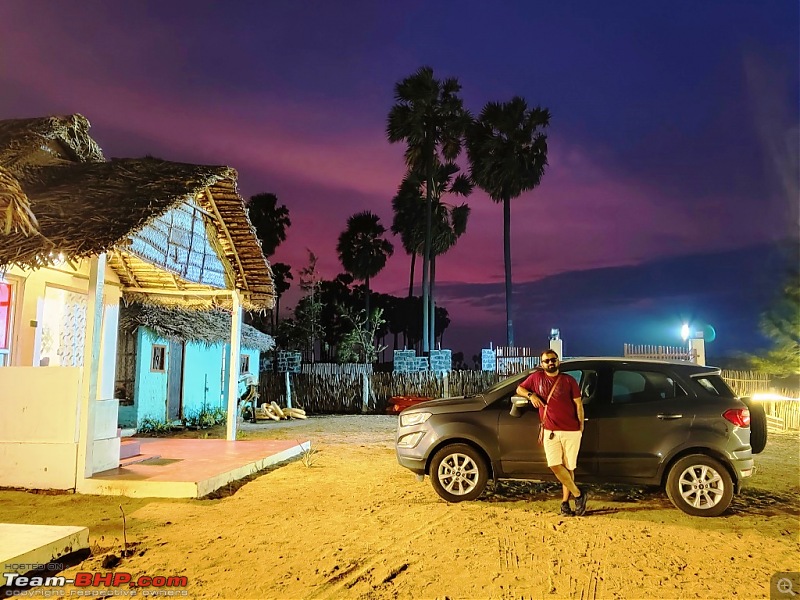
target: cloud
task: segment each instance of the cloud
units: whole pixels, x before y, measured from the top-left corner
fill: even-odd
[[[800,263],[797,239],[779,244],[763,244],[738,250],[653,260],[638,265],[592,269],[563,273],[534,281],[517,281],[514,286],[514,310],[515,344],[535,347],[545,345],[550,327],[559,327],[573,355],[621,355],[623,343],[679,345],[678,329],[683,321],[713,325],[719,337],[708,350],[712,355],[723,356],[739,351],[751,352],[765,343],[757,328],[760,315],[774,299],[792,265]],[[458,339],[468,348],[487,347],[489,340],[498,345],[505,343],[505,300],[502,284],[474,284],[444,283],[437,285],[437,300],[448,309],[452,323],[447,333],[450,340]]]

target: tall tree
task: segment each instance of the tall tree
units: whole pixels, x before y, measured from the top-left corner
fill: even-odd
[[[790,275],[788,282],[783,289],[781,297],[771,308],[762,315],[761,322],[762,332],[772,341],[773,345],[769,351],[761,355],[751,357],[751,362],[755,368],[770,374],[780,376],[796,375],[800,374],[800,273],[795,272]]]
[[[510,347],[514,345],[512,306],[512,289],[510,227],[510,201],[539,185],[547,162],[547,136],[541,131],[549,125],[550,115],[549,110],[538,107],[529,109],[525,100],[515,96],[511,101],[503,103],[491,102],[486,104],[477,120],[469,130],[467,138],[467,149],[473,181],[486,192],[493,201],[503,204],[505,284],[507,324],[507,342]]]
[[[310,351],[312,366],[315,361],[315,349],[316,341],[324,338],[325,333],[321,318],[322,311],[324,307],[320,294],[321,278],[317,266],[318,257],[308,249],[308,265],[300,270],[300,287],[306,295],[295,306],[295,327],[300,333],[300,337],[306,340],[307,347]]]
[[[466,231],[467,223],[470,212],[469,206],[465,204],[454,206],[441,201],[442,196],[447,193],[463,196],[467,196],[472,192],[473,184],[466,176],[459,174],[460,168],[452,162],[438,165],[433,180],[435,197],[439,199],[434,205],[434,215],[432,225],[432,242],[430,268],[430,310],[429,334],[432,350],[437,337],[435,293],[435,274],[437,257],[449,251]]]
[[[278,205],[278,197],[272,193],[261,193],[251,197],[248,203],[248,213],[251,221],[255,227],[257,236],[261,242],[262,251],[267,258],[273,255],[280,244],[286,240],[286,231],[291,225],[288,208],[284,205]]]
[[[324,352],[322,360],[334,360],[338,353],[338,346],[341,340],[347,332],[349,325],[342,317],[343,307],[355,309],[358,304],[351,288],[353,281],[352,276],[346,273],[341,273],[332,280],[325,280],[321,282],[319,295],[323,305],[321,316],[321,320],[325,333],[322,339]]]
[[[279,319],[280,300],[282,296],[291,286],[288,280],[293,280],[290,265],[283,263],[273,263],[272,268],[276,300],[273,323],[273,331],[277,331]]]
[[[392,143],[406,141],[405,162],[410,171],[421,173],[426,183],[425,237],[423,252],[422,290],[423,294],[423,351],[428,352],[430,348],[428,329],[429,311],[429,267],[432,235],[431,228],[434,197],[433,180],[438,164],[452,162],[460,155],[465,132],[471,121],[469,113],[464,109],[462,100],[458,95],[461,89],[457,79],[449,78],[442,81],[435,79],[432,68],[425,66],[395,85],[395,105],[390,109],[387,125],[387,138]]]
[[[434,229],[433,233],[430,284],[431,313],[430,322],[430,334],[432,346],[436,339],[438,328],[436,324],[437,312],[435,301],[436,262],[438,257],[444,254],[454,247],[458,240],[466,231],[470,211],[470,207],[466,204],[454,206],[439,202],[436,206],[436,215],[434,219]]]
[[[415,267],[417,255],[423,254],[425,239],[425,221],[422,217],[425,213],[425,200],[421,194],[419,182],[406,175],[399,187],[398,192],[392,200],[393,218],[391,232],[400,237],[403,248],[411,258],[408,298],[413,295]]]
[[[453,212],[454,207],[441,201],[442,196],[447,193],[468,196],[472,191],[473,186],[468,177],[459,173],[459,167],[453,163],[438,164],[433,179],[433,196],[431,228],[432,244],[431,261],[436,256],[442,254],[454,244],[456,239],[464,233],[469,210],[464,204],[457,212]],[[411,268],[408,297],[413,295],[415,257],[423,251],[425,235],[425,222],[421,217],[426,210],[425,179],[423,175],[412,171],[406,174],[392,202],[394,216],[391,231],[400,237],[404,249],[411,257]],[[453,231],[453,226],[464,227],[453,237],[446,234]],[[430,288],[434,286],[434,277],[430,276]],[[441,250],[442,244],[447,244],[447,249]],[[435,303],[431,299],[431,308]]]
[[[370,289],[370,279],[376,276],[385,266],[388,258],[393,252],[393,247],[391,243],[382,237],[386,232],[385,227],[381,224],[378,216],[368,211],[364,211],[355,214],[348,218],[346,230],[340,235],[337,246],[337,251],[342,267],[356,279],[365,281],[365,299],[366,315],[370,315],[369,303]]]

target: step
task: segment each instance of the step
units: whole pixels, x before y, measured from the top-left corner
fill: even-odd
[[[122,438],[120,442],[120,459],[125,459],[136,456],[140,454],[140,443],[138,440],[130,438]]]
[[[0,538],[3,542],[0,552],[0,563],[5,565],[4,571],[20,574],[38,570],[37,565],[53,569],[58,563],[60,558],[78,552],[89,552],[89,528],[78,526],[66,526],[11,524],[0,523]]]
[[[148,460],[161,458],[161,455],[149,454],[137,454],[137,455],[127,458],[120,460],[120,467],[126,467],[135,464],[143,462]]]

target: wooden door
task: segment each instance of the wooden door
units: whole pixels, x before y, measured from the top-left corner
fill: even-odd
[[[180,419],[182,415],[183,360],[184,356],[184,342],[179,342],[171,341],[169,345],[167,396],[167,420],[171,421]]]

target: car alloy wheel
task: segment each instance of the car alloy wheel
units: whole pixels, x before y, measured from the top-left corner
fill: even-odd
[[[441,449],[434,455],[430,468],[431,481],[435,490],[441,497],[449,502],[457,502],[476,499],[484,490],[488,477],[488,471],[485,460],[478,451],[466,444],[454,444]]]
[[[730,475],[723,465],[713,458],[703,455],[690,455],[679,460],[672,467],[668,476],[666,489],[671,502],[682,511],[694,516],[718,516],[728,508],[733,495],[733,483]]]

